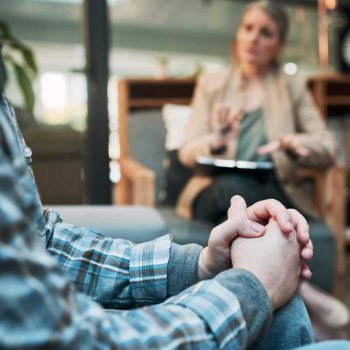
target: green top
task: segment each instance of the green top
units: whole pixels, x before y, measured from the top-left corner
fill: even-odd
[[[255,161],[271,161],[270,155],[260,155],[256,153],[257,148],[261,146],[266,144],[268,140],[266,136],[265,127],[263,116],[263,111],[260,107],[256,110],[251,112],[246,113],[243,117],[240,126],[240,130],[238,143],[236,155],[236,160]]]

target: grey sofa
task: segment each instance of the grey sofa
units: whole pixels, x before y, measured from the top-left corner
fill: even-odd
[[[207,238],[210,231],[206,224],[179,220],[177,223],[172,216],[171,210],[160,211],[152,208],[141,206],[110,206],[104,205],[100,206],[86,205],[67,205],[57,206],[48,206],[59,212],[63,220],[71,224],[93,228],[102,234],[109,237],[127,239],[139,243],[152,240],[164,234],[171,233],[174,241],[179,244],[196,243],[203,245],[207,245]],[[193,227],[196,229],[192,232]]]

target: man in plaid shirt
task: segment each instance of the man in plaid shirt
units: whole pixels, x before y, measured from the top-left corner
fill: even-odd
[[[171,242],[171,237],[167,236],[142,244],[134,244],[128,241],[103,237],[93,230],[63,223],[58,213],[52,210],[43,211],[30,167],[31,152],[25,145],[17,124],[13,110],[1,91],[0,101],[0,349],[244,349],[255,342],[257,348],[271,348],[271,343],[288,344],[289,348],[311,342],[313,337],[306,311],[299,298],[295,297],[276,314],[274,323],[285,323],[285,334],[275,335],[279,327],[273,325],[265,336],[261,336],[271,323],[272,311],[287,303],[296,291],[300,276],[310,277],[310,271],[302,260],[312,258],[312,248],[305,219],[296,210],[287,210],[279,203],[273,200],[260,202],[247,209],[242,198],[234,197],[225,222],[213,229],[206,249],[194,244],[181,246]],[[288,320],[293,321],[293,327],[287,326]]]

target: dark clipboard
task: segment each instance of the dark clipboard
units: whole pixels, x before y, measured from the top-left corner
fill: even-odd
[[[236,160],[225,159],[206,157],[201,156],[196,159],[197,169],[200,174],[209,174],[230,173],[255,174],[257,175],[262,174],[266,174],[270,172],[275,168],[272,162],[264,161],[257,161],[259,162]]]

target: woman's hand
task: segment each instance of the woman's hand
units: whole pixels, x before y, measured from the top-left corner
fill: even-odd
[[[282,136],[277,140],[271,142],[258,148],[257,153],[260,154],[268,154],[278,150],[283,150],[295,157],[305,157],[309,155],[310,151],[306,148],[301,145],[300,144],[299,140],[295,134],[287,134]]]
[[[232,111],[230,107],[226,106],[217,106],[214,110],[214,115],[212,119],[212,123],[211,127],[214,132],[213,139],[210,145],[212,153],[221,153],[225,148],[229,140],[236,136],[238,132],[241,119],[243,114],[241,109],[234,111]]]

